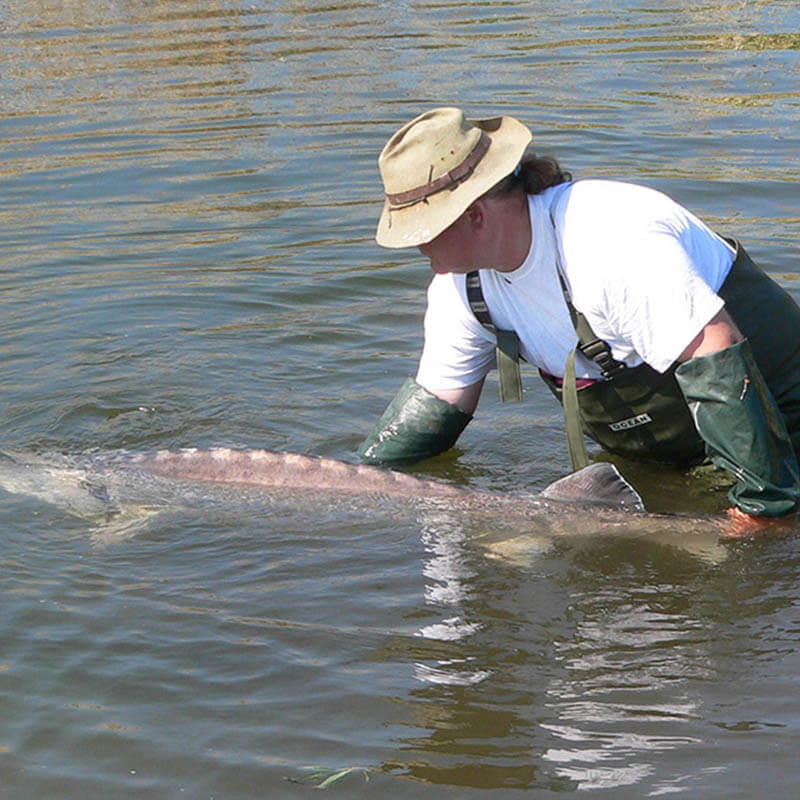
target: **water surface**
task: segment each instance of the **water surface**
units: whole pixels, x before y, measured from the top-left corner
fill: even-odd
[[[426,108],[452,102],[475,116],[511,113],[531,125],[542,152],[555,154],[575,175],[630,179],[667,191],[722,232],[740,238],[757,261],[800,298],[797,125],[800,120],[800,12],[793,2],[436,2],[72,2],[0,0],[0,341],[4,448],[71,452],[218,445],[292,450],[348,459],[418,359],[427,267],[414,253],[381,251],[371,239],[381,202],[376,155],[397,126]],[[302,797],[330,773],[358,766],[326,789],[341,796],[476,798],[491,789],[546,795],[584,790],[614,798],[681,794],[695,798],[793,795],[798,727],[798,547],[793,534],[708,548],[638,536],[634,525],[614,536],[571,535],[505,559],[489,558],[482,538],[503,533],[503,520],[474,526],[452,517],[297,507],[256,514],[246,504],[178,509],[118,538],[30,499],[3,495],[0,623],[0,797]],[[529,372],[524,404],[501,408],[493,382],[457,449],[417,470],[495,492],[539,488],[569,469],[559,409]],[[637,475],[653,507],[714,504],[718,494],[679,475]]]

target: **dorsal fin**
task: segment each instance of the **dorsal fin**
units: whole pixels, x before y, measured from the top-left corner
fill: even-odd
[[[542,494],[543,498],[562,501],[593,503],[635,511],[645,511],[643,500],[632,486],[625,480],[613,464],[605,462],[597,462],[554,482],[545,488]]]

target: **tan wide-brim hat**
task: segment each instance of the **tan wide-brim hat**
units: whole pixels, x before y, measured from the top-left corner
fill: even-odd
[[[390,248],[412,247],[429,242],[459,218],[472,203],[515,169],[532,138],[530,130],[516,119],[507,117],[468,121],[458,108],[436,108],[419,116],[401,128],[387,143],[379,157],[379,166],[386,197],[376,234],[378,244]]]

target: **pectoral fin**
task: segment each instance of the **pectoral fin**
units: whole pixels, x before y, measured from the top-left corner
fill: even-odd
[[[642,499],[632,486],[625,480],[613,464],[605,462],[597,462],[556,481],[545,488],[541,495],[546,499],[562,501],[591,503],[633,511],[644,512],[645,508]]]

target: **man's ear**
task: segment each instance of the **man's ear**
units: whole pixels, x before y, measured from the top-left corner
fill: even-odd
[[[465,213],[466,219],[472,228],[476,230],[483,227],[486,223],[486,209],[482,200],[475,200],[467,209]]]

